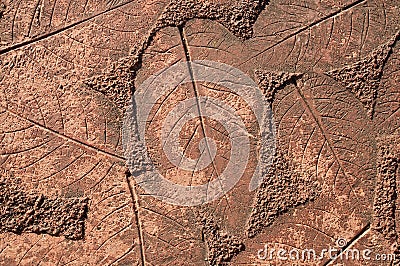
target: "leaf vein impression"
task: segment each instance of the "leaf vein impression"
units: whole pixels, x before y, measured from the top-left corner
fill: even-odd
[[[301,33],[319,24],[332,18],[334,18],[351,9],[361,4],[363,4],[368,1],[366,0],[358,0],[353,3],[341,8],[335,12],[332,13],[325,16],[320,19],[313,22],[308,25],[307,25],[292,33],[266,48],[240,63],[239,66],[244,64],[257,57],[269,50],[277,46],[291,38],[296,36]]]
[[[113,158],[113,159],[121,162],[125,162],[125,158],[121,156],[101,149],[73,138],[65,135],[57,131],[42,125],[31,119],[24,117],[13,111],[9,109],[2,106],[6,111],[19,118],[27,121],[45,131],[55,135],[65,140],[72,142],[77,145],[89,150],[91,150],[109,157]]]
[[[307,101],[305,97],[302,93],[297,83],[295,83],[297,92],[299,95],[306,108],[312,117],[323,136],[331,153],[333,156],[334,160],[338,165],[341,172],[342,172],[346,179],[348,185],[351,190],[358,200],[358,197],[353,187],[350,183],[348,177],[348,175],[344,169],[339,158],[336,153],[333,145],[331,142],[330,138],[328,138],[328,134],[323,126],[321,121],[318,119],[317,114],[316,116],[317,111],[313,109]]]
[[[86,22],[103,15],[134,2],[134,0],[130,0],[126,2],[112,7],[108,9],[88,17],[79,21],[74,22],[66,26],[47,33],[38,36],[29,40],[24,41],[7,47],[2,49],[0,49],[0,55],[5,54],[12,51],[23,47],[37,42],[51,37],[66,31]]]

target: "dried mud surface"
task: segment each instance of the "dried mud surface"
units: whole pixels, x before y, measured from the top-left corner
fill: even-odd
[[[138,0],[93,1],[89,0],[25,1],[0,0],[0,265],[397,265],[399,261],[400,205],[399,190],[400,166],[400,1],[343,0],[339,1],[237,0]],[[183,124],[177,144],[187,157],[199,161],[203,154],[202,139],[213,138],[216,152],[211,165],[196,171],[173,166],[165,152],[161,140],[164,123],[170,113],[181,101],[203,97],[212,98],[236,111],[250,140],[249,159],[244,165],[242,177],[234,187],[221,197],[203,205],[191,207],[168,204],[143,190],[136,178],[154,167],[170,182],[193,187],[218,179],[229,165],[232,147],[229,133],[222,122],[201,115]],[[256,191],[248,188],[262,163],[263,126],[247,102],[227,87],[197,80],[188,63],[191,81],[163,95],[150,111],[145,147],[139,145],[132,147],[133,161],[125,156],[122,137],[124,114],[139,86],[147,79],[167,67],[194,60],[208,60],[232,66],[253,79],[273,114],[271,129],[275,134],[276,147],[270,167],[261,165],[261,182]],[[374,254],[395,253],[396,258],[389,261],[365,260],[346,260],[326,257],[316,260],[284,260],[275,256],[264,260],[258,256],[266,246],[276,249],[313,249],[317,251],[336,246],[340,255],[352,249],[371,249]],[[158,94],[160,88],[155,87],[151,93]],[[345,245],[338,246],[338,239],[345,241]]]

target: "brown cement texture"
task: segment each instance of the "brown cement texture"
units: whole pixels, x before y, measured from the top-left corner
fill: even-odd
[[[0,265],[324,265],[398,265],[400,261],[399,235],[400,231],[400,140],[400,0],[342,0],[240,0],[0,0]],[[201,141],[206,138],[214,139],[216,153],[210,165],[198,171],[182,169],[170,162],[161,141],[163,124],[171,110],[186,99],[202,97],[215,98],[234,109],[249,137],[249,158],[242,177],[235,186],[221,197],[200,206],[172,205],[146,192],[135,178],[151,170],[148,161],[170,182],[186,186],[195,186],[219,179],[231,158],[231,144],[227,130],[221,122],[204,116],[189,120],[182,128],[177,144],[187,157],[196,160],[202,156]],[[272,109],[276,146],[270,168],[262,172],[262,181],[257,189],[249,191],[249,183],[263,161],[261,149],[263,135],[260,123],[246,101],[224,86],[196,80],[192,72],[191,81],[164,95],[155,87],[153,93],[161,96],[150,111],[145,147],[135,145],[133,165],[128,163],[123,143],[124,114],[137,90],[145,80],[167,67],[194,60],[207,60],[226,64],[243,72],[255,82],[267,105]],[[324,249],[336,246],[340,255],[353,248],[373,250],[373,254],[394,254],[396,259],[385,261],[325,257],[318,260],[283,260],[276,256],[263,260],[257,256],[266,246],[277,249]],[[338,246],[339,238],[346,244]]]

